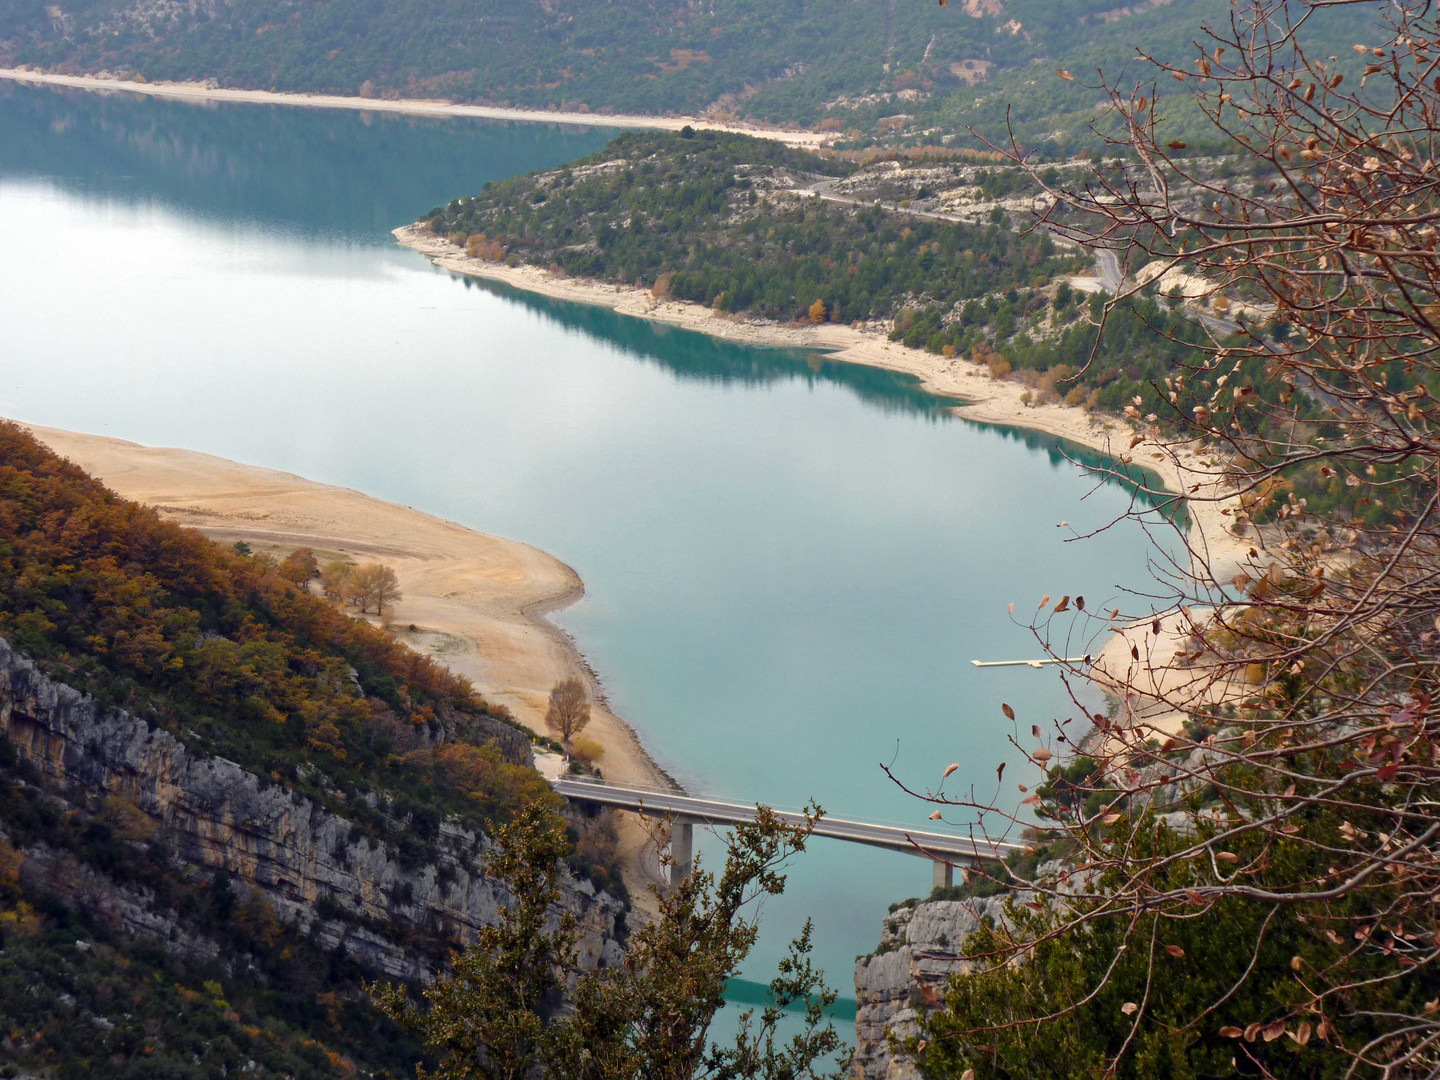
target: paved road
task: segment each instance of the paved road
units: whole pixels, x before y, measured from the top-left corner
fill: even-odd
[[[815,835],[885,848],[923,857],[961,863],[999,860],[1018,849],[1018,845],[978,842],[951,834],[827,817],[822,818],[813,831]],[[551,782],[554,789],[567,799],[662,815],[669,815],[711,825],[730,825],[753,820],[756,812],[755,807],[669,792],[624,788],[591,781],[562,778]],[[799,813],[776,811],[788,823],[797,824],[803,820]]]

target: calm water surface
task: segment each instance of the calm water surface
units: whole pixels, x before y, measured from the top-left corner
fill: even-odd
[[[598,311],[459,280],[390,243],[389,229],[489,179],[560,163],[602,147],[604,132],[248,106],[205,106],[0,86],[0,414],[33,422],[200,450],[355,488],[543,547],[579,570],[587,598],[561,617],[653,754],[694,791],[795,806],[814,796],[829,812],[925,825],[927,810],[886,781],[882,761],[923,787],[949,762],[988,793],[1000,761],[1012,761],[1007,780],[1025,780],[999,702],[1015,705],[1022,726],[1070,715],[1067,696],[1054,672],[975,670],[970,659],[1033,656],[1036,646],[1006,611],[1030,612],[1043,593],[1084,593],[1094,604],[1147,580],[1145,540],[1136,530],[1066,545],[1060,520],[1084,530],[1123,511],[1125,492],[1091,485],[1044,440],[958,422],[907,379],[780,350],[744,348]],[[820,840],[794,869],[786,897],[772,904],[750,974],[761,979],[810,912],[821,963],[847,995],[855,954],[873,949],[888,904],[930,890],[930,865],[914,858]]]

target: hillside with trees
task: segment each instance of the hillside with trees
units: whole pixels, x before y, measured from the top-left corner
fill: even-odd
[[[678,135],[651,133],[621,136],[598,154],[556,170],[487,185],[479,195],[458,199],[426,216],[422,224],[481,258],[552,267],[568,274],[649,288],[660,298],[671,297],[774,321],[882,321],[919,296],[947,305],[1013,287],[1039,286],[1081,261],[1060,253],[1045,234],[1021,235],[1003,223],[963,226],[873,208],[837,205],[807,197],[802,189],[816,180],[852,171],[849,165],[746,136],[687,132]]]
[[[1155,418],[1127,409],[1133,443],[1170,460],[1199,451],[1199,472],[1186,497],[1220,504],[1246,545],[1227,557],[1195,535],[1143,593],[1091,606],[1041,571],[1034,588],[1051,590],[1026,618],[1039,646],[1069,670],[1076,719],[1094,727],[1084,739],[1064,721],[1003,707],[1016,751],[993,794],[910,783],[941,817],[994,822],[988,837],[1024,836],[1032,851],[996,872],[979,871],[944,901],[1002,891],[1010,900],[948,944],[954,967],[915,992],[924,1018],[895,1045],[870,1054],[873,1077],[896,1047],[927,1077],[1116,1077],[1431,1078],[1440,1070],[1440,841],[1437,686],[1440,343],[1436,238],[1440,27],[1429,4],[1392,4],[1389,30],[1351,43],[1367,74],[1353,83],[1270,21],[1272,11],[1237,3],[1235,21],[1195,51],[1195,107],[1235,139],[1254,186],[1208,178],[1155,137],[1144,97],[1117,89],[1129,151],[1150,164],[1150,186],[1108,183],[1102,173],[1059,187],[1050,219],[1075,238],[1188,269],[1212,287],[1270,305],[1285,334],[1244,326],[1221,341],[1195,341],[1183,370],[1162,386],[1199,385],[1201,397],[1166,396]],[[1106,647],[1118,663],[1076,665],[1077,642]],[[1098,688],[1112,699],[1104,714],[1085,704]],[[1121,519],[1166,528],[1151,509]],[[1210,191],[1203,201],[1176,196],[1198,185]]]
[[[203,752],[216,753],[327,802],[336,792],[382,791],[395,800],[458,812],[482,827],[545,793],[547,787],[528,764],[529,737],[500,709],[487,705],[467,682],[363,620],[355,619],[300,586],[273,559],[226,549],[115,495],[8,422],[0,434],[0,633],[48,673],[102,702],[131,709]]]
[[[649,289],[657,299],[687,300],[722,312],[783,323],[844,322],[887,334],[904,345],[985,365],[994,377],[1024,377],[1034,404],[1056,401],[1119,413],[1128,407],[1159,415],[1200,403],[1202,390],[1180,383],[1173,406],[1165,381],[1181,370],[1206,335],[1193,306],[1162,294],[1158,283],[1122,299],[1106,314],[1111,298],[1103,292],[1081,293],[1067,279],[1092,272],[1093,259],[1077,246],[1058,244],[1045,229],[1030,229],[1045,185],[1079,180],[1087,169],[1048,167],[1038,174],[975,155],[889,155],[864,163],[851,155],[809,153],[748,136],[695,132],[624,134],[599,153],[560,168],[496,183],[432,211],[421,224],[475,257]],[[1230,161],[1208,162],[1205,174],[1218,182],[1258,183],[1254,176],[1234,180]],[[1117,186],[1138,180],[1140,170],[1116,162],[1102,171]],[[846,203],[815,197],[817,186],[846,196]]]
[[[215,6],[158,8],[128,0],[81,0],[57,8],[11,1],[0,5],[0,62],[71,72],[111,72],[127,78],[214,80],[225,86],[661,114],[699,114],[819,127],[846,137],[952,141],[972,122],[998,139],[1008,115],[1026,137],[1057,150],[1096,143],[1086,128],[1099,99],[1090,76],[1098,66],[1116,73],[1134,59],[1136,43],[1172,54],[1183,50],[1200,21],[1226,17],[1226,0],[1200,0],[1184,5],[1120,4],[1115,0],[970,0],[945,6],[913,0],[884,4],[863,0],[717,0],[704,4],[651,0],[513,2],[502,0],[378,3],[372,0],[340,6],[292,0],[243,0]],[[1333,52],[1349,47],[1347,32],[1331,27],[1317,37],[1316,46]],[[1075,71],[1076,83],[1056,88],[1047,77],[1058,67]]]

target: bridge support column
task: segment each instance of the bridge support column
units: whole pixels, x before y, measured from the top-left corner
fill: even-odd
[[[693,867],[693,837],[694,823],[692,819],[675,816],[672,820],[670,835],[670,852],[671,862],[669,872],[671,886],[679,885],[691,874]]]
[[[937,889],[948,889],[953,887],[954,879],[954,865],[942,860],[936,860],[933,864],[933,887]]]

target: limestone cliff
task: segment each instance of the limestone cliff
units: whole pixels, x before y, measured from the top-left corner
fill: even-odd
[[[852,1071],[853,1080],[909,1080],[920,1075],[910,1058],[891,1049],[890,1036],[903,1040],[918,1033],[918,1021],[924,1011],[940,1005],[949,976],[966,971],[959,957],[964,940],[985,920],[997,925],[1004,920],[1005,895],[982,899],[920,902],[898,907],[884,919],[878,951],[857,960],[855,978],[857,1005],[856,1054]]]
[[[163,836],[178,872],[226,870],[246,894],[268,900],[280,922],[292,925],[328,949],[341,951],[372,973],[399,979],[428,980],[443,960],[446,942],[468,940],[479,927],[492,923],[509,896],[483,872],[490,840],[452,822],[442,823],[425,862],[402,861],[392,847],[336,811],[224,759],[193,753],[181,740],[120,709],[107,707],[44,674],[0,637],[0,732],[34,782],[70,812],[82,815],[128,814],[129,826],[116,844],[138,844],[140,837]],[[24,872],[45,886],[63,883],[70,896],[118,928],[166,942],[174,950],[212,955],[217,944],[187,930],[140,889],[130,888],[76,862],[71,854],[41,846],[25,849]],[[616,935],[622,904],[586,881],[566,877],[563,903],[577,914],[584,929],[583,960],[587,965],[618,962],[622,950]]]

